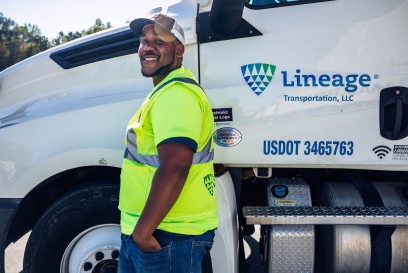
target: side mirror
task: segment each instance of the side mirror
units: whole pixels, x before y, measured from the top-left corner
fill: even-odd
[[[231,35],[240,28],[241,24],[242,18],[245,2],[245,0],[217,0],[212,3],[211,12],[209,20],[209,24],[212,30],[217,33],[221,35]]]

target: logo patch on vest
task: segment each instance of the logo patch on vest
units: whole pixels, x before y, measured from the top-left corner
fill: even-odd
[[[247,84],[256,95],[261,95],[271,82],[275,72],[276,66],[270,64],[260,63],[252,63],[254,64],[249,64],[241,66],[242,75],[244,79]]]
[[[204,184],[211,195],[213,196],[214,192],[215,185],[214,180],[214,176],[213,174],[209,174],[204,177]]]

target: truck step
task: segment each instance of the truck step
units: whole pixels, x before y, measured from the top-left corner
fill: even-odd
[[[247,220],[247,224],[274,225],[362,225],[408,225],[408,207],[336,207],[322,206],[318,207],[282,206],[278,207],[256,206],[248,206],[243,208],[243,212],[244,216]]]

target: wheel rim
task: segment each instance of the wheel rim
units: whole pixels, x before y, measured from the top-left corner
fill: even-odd
[[[60,270],[61,273],[116,273],[118,264],[119,252],[121,242],[120,235],[121,233],[120,226],[116,224],[105,224],[92,227],[82,232],[72,240],[66,249],[62,258]]]

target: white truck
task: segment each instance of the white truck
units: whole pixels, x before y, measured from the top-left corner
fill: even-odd
[[[168,8],[167,13],[177,18],[184,29],[186,39],[185,66],[193,71],[207,95],[214,110],[215,163],[223,164],[228,168],[215,177],[220,220],[211,254],[203,264],[203,272],[230,273],[245,272],[242,260],[242,235],[251,234],[253,224],[261,224],[260,253],[266,272],[367,272],[408,272],[408,0],[185,0]],[[151,80],[141,76],[137,54],[139,39],[126,25],[78,39],[41,53],[0,72],[0,273],[4,273],[4,248],[31,230],[24,257],[24,273],[99,273],[116,272],[120,242],[118,199],[120,169],[125,147],[124,140],[126,125],[152,87]]]

